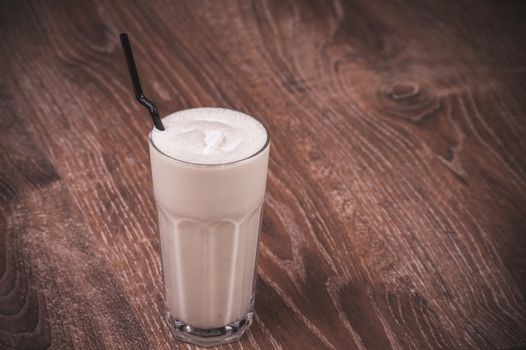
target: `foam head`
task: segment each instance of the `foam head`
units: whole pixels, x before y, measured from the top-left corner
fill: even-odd
[[[163,123],[166,129],[165,131],[160,131],[154,128],[151,135],[153,143],[160,151],[171,157],[185,162],[210,165],[231,163],[250,157],[261,150],[267,142],[268,136],[266,129],[258,120],[244,113],[232,110],[220,108],[194,108],[173,113],[163,118]]]

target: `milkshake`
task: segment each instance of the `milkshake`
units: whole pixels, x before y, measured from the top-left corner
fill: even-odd
[[[162,119],[166,131],[153,129],[149,139],[154,194],[158,212],[164,284],[164,294],[168,320],[179,339],[203,346],[213,346],[237,340],[250,325],[253,315],[254,289],[260,226],[262,218],[269,152],[269,136],[265,127],[257,120],[241,112],[219,108],[195,108],[174,113]]]

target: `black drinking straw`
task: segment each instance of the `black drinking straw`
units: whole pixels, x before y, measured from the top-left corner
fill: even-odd
[[[153,122],[155,126],[158,130],[165,130],[161,120],[156,106],[149,99],[144,96],[138,74],[128,36],[126,33],[120,34],[120,39],[126,60],[130,76],[136,98],[140,104],[144,106],[149,112],[152,118]]]

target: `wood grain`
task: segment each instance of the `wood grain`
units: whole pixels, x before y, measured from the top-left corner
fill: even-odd
[[[0,349],[194,349],[174,339],[163,320],[162,289],[158,236],[152,195],[146,136],[152,125],[143,109],[134,102],[117,34],[129,32],[146,94],[157,102],[162,113],[198,106],[226,106],[260,117],[270,128],[272,147],[257,286],[255,323],[242,341],[222,349],[506,349],[526,346],[526,129],[524,119],[526,112],[526,11],[520,2],[314,1],[265,0],[251,1],[21,1],[7,0],[0,3],[0,304]]]

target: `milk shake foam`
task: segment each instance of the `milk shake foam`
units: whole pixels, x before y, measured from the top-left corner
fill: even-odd
[[[197,108],[176,112],[162,119],[166,131],[152,130],[150,137],[150,152],[154,190],[158,212],[161,243],[165,298],[170,320],[174,324],[179,338],[202,345],[215,345],[237,339],[250,324],[252,318],[253,296],[259,232],[262,216],[269,152],[269,138],[266,128],[257,120],[241,112],[218,108]]]

